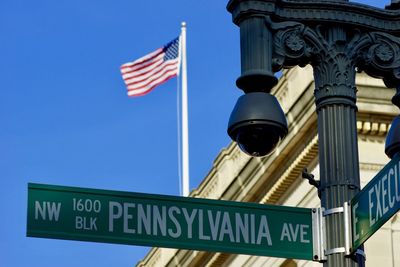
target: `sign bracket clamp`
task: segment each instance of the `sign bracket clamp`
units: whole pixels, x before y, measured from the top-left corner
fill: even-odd
[[[347,257],[352,255],[352,249],[351,245],[352,243],[351,220],[351,210],[349,202],[345,202],[343,207],[338,207],[326,210],[323,207],[319,208],[312,209],[313,238],[313,261],[323,262],[327,261],[327,256],[330,255],[340,253],[344,253]],[[344,225],[344,246],[340,247],[327,249],[326,239],[326,216],[338,213],[343,213]]]
[[[326,234],[325,223],[325,217],[323,216],[324,208],[322,207],[320,208],[316,208],[312,209],[312,221],[313,243],[313,261],[324,262],[327,260],[325,253]]]

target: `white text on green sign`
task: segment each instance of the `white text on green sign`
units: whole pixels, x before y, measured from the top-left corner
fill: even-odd
[[[126,244],[166,247],[271,256],[306,259],[312,259],[312,240],[311,209],[284,207],[247,203],[156,195],[46,185],[30,184],[28,196],[28,236]]]

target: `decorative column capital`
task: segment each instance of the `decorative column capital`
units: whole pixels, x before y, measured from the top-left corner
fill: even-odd
[[[384,32],[365,32],[357,28],[348,29],[344,27],[328,27],[318,24],[312,27],[296,22],[273,23],[267,17],[266,24],[271,30],[274,37],[272,63],[272,70],[276,72],[283,68],[290,68],[294,66],[304,66],[310,63],[313,67],[316,87],[315,92],[317,106],[326,98],[332,98],[328,101],[335,101],[339,98],[347,104],[355,103],[356,97],[355,77],[356,71],[364,71],[370,76],[383,79],[387,87],[395,87],[399,89],[392,102],[400,107],[400,38]]]

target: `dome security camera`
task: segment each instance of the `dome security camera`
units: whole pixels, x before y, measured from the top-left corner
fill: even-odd
[[[396,154],[400,152],[400,116],[396,116],[393,120],[391,124],[391,126],[387,135],[385,145],[385,151],[386,155],[390,158],[393,158]]]
[[[252,92],[244,95],[239,98],[230,116],[228,127],[228,134],[232,140],[236,142],[242,151],[251,156],[255,156],[259,157],[268,155],[273,152],[281,140],[286,136],[288,129],[285,116],[276,98],[271,94],[263,92]]]

